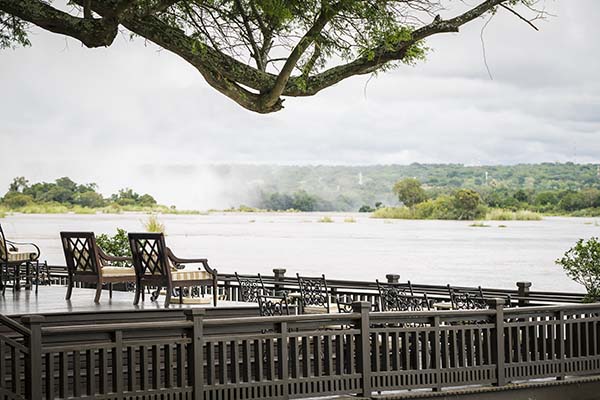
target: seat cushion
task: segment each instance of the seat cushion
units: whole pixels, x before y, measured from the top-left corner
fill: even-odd
[[[36,259],[37,253],[33,252],[11,251],[9,249],[8,256],[8,262],[27,261],[31,261]]]
[[[171,273],[172,281],[196,280],[212,280],[212,275],[206,271],[196,270],[179,270]]]
[[[110,266],[106,266],[102,268],[102,277],[130,277],[135,276],[135,271],[133,267],[120,267]]]
[[[314,305],[311,305],[303,307],[303,310],[304,314],[323,314],[327,313],[327,309],[323,306]],[[330,304],[330,313],[339,313],[339,310],[337,304]]]

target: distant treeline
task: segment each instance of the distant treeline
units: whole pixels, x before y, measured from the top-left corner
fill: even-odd
[[[484,204],[491,208],[514,210],[524,209],[547,213],[574,214],[586,214],[587,210],[594,214],[600,205],[598,195],[600,188],[600,170],[596,164],[546,163],[540,164],[505,166],[467,166],[452,164],[423,164],[353,167],[343,166],[248,166],[242,172],[239,166],[215,167],[218,173],[230,175],[239,173],[259,191],[258,200],[249,203],[255,207],[276,210],[296,209],[304,211],[342,211],[373,210],[378,205],[394,206],[401,204],[393,190],[394,183],[406,178],[415,178],[421,183],[429,198],[436,198],[443,195],[451,195],[460,189],[469,189],[479,193]]]
[[[61,212],[70,210],[81,211],[107,208],[128,210],[147,209],[165,206],[158,206],[154,197],[149,194],[139,194],[128,188],[120,190],[106,199],[98,192],[96,183],[84,184],[79,184],[67,177],[58,178],[53,182],[43,182],[31,183],[24,177],[15,177],[10,185],[8,190],[0,200],[0,207],[10,211],[33,212]]]

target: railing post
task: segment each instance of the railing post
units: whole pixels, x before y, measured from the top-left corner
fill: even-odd
[[[273,271],[275,284],[274,285],[274,289],[275,295],[281,295],[284,285],[284,281],[285,277],[286,269],[280,268],[274,268]]]
[[[370,342],[370,330],[369,313],[371,309],[371,302],[353,302],[352,307],[354,313],[360,313],[360,320],[358,324],[358,327],[360,331],[360,345],[356,346],[357,356],[357,363],[360,367],[360,371],[362,374],[362,391],[359,395],[362,397],[370,398],[372,393],[371,382],[371,357],[370,353],[371,349]]]
[[[516,283],[516,284],[518,288],[518,296],[519,298],[518,303],[519,307],[527,306],[530,302],[528,298],[530,292],[530,288],[532,284],[533,283],[525,281],[521,281]]]
[[[204,395],[203,349],[203,320],[205,313],[205,309],[193,308],[185,311],[186,319],[192,322],[192,334],[190,346],[188,350],[188,381],[192,385],[193,391],[193,400],[202,400]]]
[[[505,377],[505,358],[504,325],[504,309],[505,299],[501,298],[486,299],[490,309],[495,309],[495,333],[493,337],[495,340],[495,345],[493,348],[493,354],[496,358],[497,372],[497,379],[496,386],[504,386],[506,382]]]
[[[386,274],[387,283],[390,284],[397,284],[399,283],[400,275],[398,274]]]
[[[38,315],[29,315],[21,318],[22,324],[32,332],[26,339],[25,343],[28,349],[29,353],[26,359],[26,372],[25,376],[26,382],[25,388],[26,392],[26,399],[33,400],[37,400],[42,399],[42,345],[41,324],[45,321],[45,317]]]

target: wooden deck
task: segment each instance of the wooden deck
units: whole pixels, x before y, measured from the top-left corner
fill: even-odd
[[[155,302],[151,302],[147,294],[145,301],[136,306],[133,303],[134,294],[130,292],[113,291],[112,300],[107,289],[103,291],[100,303],[96,304],[93,300],[96,289],[74,288],[71,300],[65,300],[66,286],[40,286],[38,295],[35,291],[23,290],[15,292],[8,288],[4,297],[0,296],[0,313],[9,316],[16,316],[30,314],[42,314],[40,315],[75,313],[88,314],[92,313],[113,312],[151,311],[164,310],[164,295]],[[254,303],[227,301],[223,300],[217,303],[218,314],[227,310],[229,314],[248,315],[258,315],[258,306]],[[211,304],[171,304],[167,309],[174,310],[183,310],[191,308],[201,308],[216,310]]]

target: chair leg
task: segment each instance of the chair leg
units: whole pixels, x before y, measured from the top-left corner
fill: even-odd
[[[70,300],[71,297],[74,284],[73,280],[70,277],[68,280],[66,297],[65,298],[66,300]]]
[[[95,303],[99,303],[102,291],[102,282],[98,281],[97,284],[95,296],[94,301]]]
[[[0,288],[2,289],[2,293],[3,297],[5,295],[6,285],[4,269],[4,268],[5,267],[0,265]]]
[[[109,283],[109,298],[112,299],[113,291],[113,283],[111,283],[113,282]]]
[[[141,293],[143,296],[143,288],[140,282],[138,281],[136,284],[136,286],[134,300],[133,304],[136,305],[138,305],[140,298]]]
[[[164,306],[167,307],[169,306],[171,297],[171,293],[173,289],[171,286],[167,285],[166,290],[166,292]]]
[[[181,287],[179,289],[179,303],[182,304],[183,304],[183,289],[185,288]]]
[[[216,308],[217,304],[218,288],[218,287],[216,279],[214,279],[213,282],[213,304]]]

